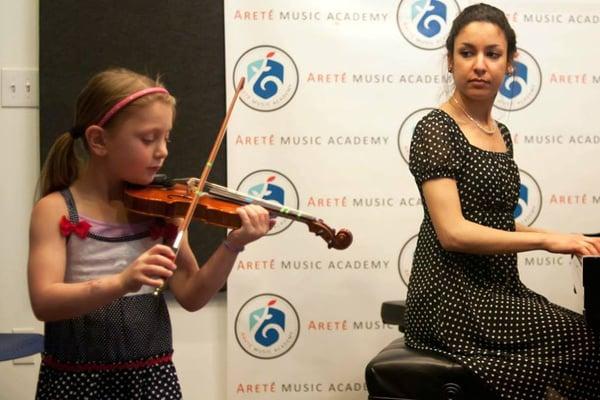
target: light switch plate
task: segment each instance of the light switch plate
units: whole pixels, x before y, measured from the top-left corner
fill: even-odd
[[[25,68],[2,68],[1,73],[1,89],[2,93],[1,100],[2,107],[39,107],[39,72],[37,69]]]

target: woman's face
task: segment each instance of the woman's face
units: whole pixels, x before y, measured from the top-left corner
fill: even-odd
[[[488,22],[477,22],[468,23],[457,35],[454,44],[454,52],[448,59],[449,64],[452,68],[456,89],[463,97],[475,100],[487,100],[494,99],[509,67],[509,61],[507,53],[507,42],[504,32],[495,24]]]

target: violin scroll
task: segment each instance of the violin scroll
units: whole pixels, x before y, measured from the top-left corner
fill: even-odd
[[[345,249],[350,246],[353,240],[353,235],[348,229],[341,229],[337,232],[326,224],[320,219],[307,223],[310,232],[314,232],[318,236],[324,239],[327,243],[329,248],[334,248],[340,250]]]

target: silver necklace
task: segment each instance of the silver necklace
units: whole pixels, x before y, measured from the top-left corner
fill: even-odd
[[[496,126],[490,129],[487,129],[487,128],[483,126],[464,109],[456,99],[453,95],[451,98],[458,107],[465,115],[468,119],[474,123],[477,127],[485,133],[489,135],[493,135],[496,131]],[[494,124],[495,126],[495,122],[494,120]]]

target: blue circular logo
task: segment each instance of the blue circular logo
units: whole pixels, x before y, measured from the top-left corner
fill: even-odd
[[[295,186],[289,178],[280,172],[273,170],[265,169],[252,172],[242,179],[237,188],[238,191],[246,193],[251,196],[274,203],[283,207],[298,209],[299,205],[299,197],[298,192]],[[280,233],[286,229],[292,224],[293,220],[281,217],[278,217],[267,236],[274,235]]]
[[[253,357],[261,359],[271,359],[279,357],[287,353],[295,344],[299,336],[300,323],[298,314],[290,302],[281,296],[270,293],[255,295],[245,302],[237,313],[235,320],[235,335],[238,343],[245,352]]]
[[[515,209],[514,214],[515,221],[524,225],[529,226],[533,224],[540,214],[542,206],[542,192],[539,185],[532,175],[520,169],[520,182],[518,203]]]
[[[426,50],[434,50],[444,47],[453,20],[459,14],[460,10],[458,3],[454,0],[401,0],[397,10],[397,24],[402,35],[415,47]]]
[[[273,46],[263,45],[247,50],[238,60],[235,65],[233,75],[234,87],[241,78],[245,77],[246,81],[243,89],[240,94],[240,100],[249,107],[255,110],[265,112],[278,110],[286,105],[294,96],[298,88],[299,76],[297,68],[292,58],[283,50]]]
[[[542,72],[538,63],[532,55],[523,49],[518,49],[516,57],[513,61],[513,73],[510,75],[506,75],[499,89],[499,92],[494,102],[494,106],[505,111],[516,111],[524,109],[534,102],[538,95],[541,89],[542,79]]]

